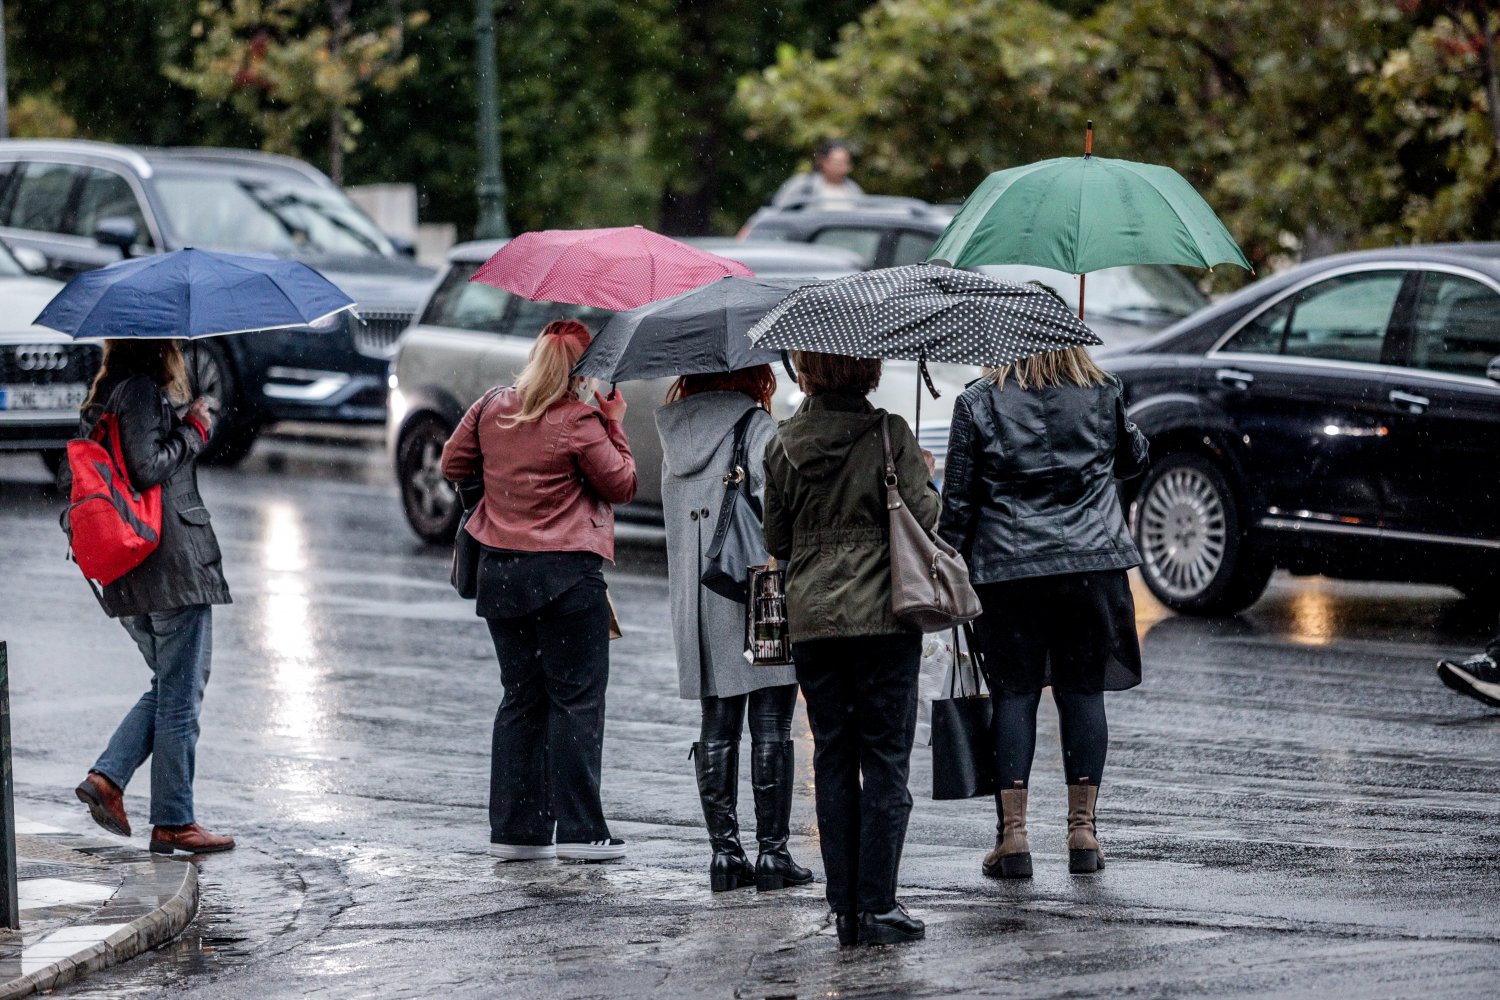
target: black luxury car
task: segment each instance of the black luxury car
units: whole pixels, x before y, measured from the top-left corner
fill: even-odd
[[[390,351],[428,289],[434,272],[415,263],[321,172],[296,159],[251,151],[198,148],[134,148],[87,141],[0,140],[0,237],[20,252],[45,257],[44,275],[62,280],[128,256],[193,247],[233,252],[255,252],[302,260],[326,275],[358,303],[361,320],[346,316],[331,332],[288,330],[208,340],[194,345],[200,387],[222,401],[221,419],[216,425],[210,456],[230,461],[246,453],[261,425],[281,419],[374,422],[384,420],[385,372]]]
[[[1152,439],[1152,466],[1127,497],[1147,585],[1167,606],[1194,614],[1233,613],[1257,601],[1275,568],[1340,577],[1447,584],[1500,608],[1500,244],[1460,244],[1360,252],[1319,259],[1256,283],[1146,341],[1102,359],[1124,382],[1130,415]]]

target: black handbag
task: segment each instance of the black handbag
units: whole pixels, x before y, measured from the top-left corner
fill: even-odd
[[[749,488],[747,441],[749,424],[759,410],[753,408],[740,419],[735,428],[733,457],[728,471],[723,478],[725,490],[711,543],[706,554],[700,582],[712,592],[740,603],[747,603],[749,596],[749,574],[752,567],[766,565],[770,557],[764,542],[759,505]]]
[[[934,800],[963,799],[995,794],[997,782],[993,735],[993,707],[989,695],[979,693],[977,645],[968,629],[969,655],[961,653],[956,629],[953,643],[955,662],[948,698],[933,700],[931,707],[931,741]]]
[[[454,543],[450,582],[460,597],[471,600],[477,598],[477,589],[479,565],[483,550],[483,545],[466,530],[468,522],[484,497],[483,462],[482,439],[479,434],[484,408],[499,390],[494,388],[483,400],[476,422],[475,432],[480,452],[480,474],[455,485],[462,511],[458,523]]]

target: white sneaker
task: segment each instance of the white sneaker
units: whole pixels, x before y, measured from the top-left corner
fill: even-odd
[[[497,843],[491,843],[489,847],[490,855],[502,861],[517,861],[550,860],[556,859],[559,855],[555,845],[521,845]]]
[[[560,860],[583,861],[605,861],[623,859],[626,854],[625,842],[617,838],[581,843],[557,843],[555,856]]]

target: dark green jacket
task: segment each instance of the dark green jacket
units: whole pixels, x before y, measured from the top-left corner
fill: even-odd
[[[886,411],[874,409],[862,395],[828,393],[809,397],[795,415],[781,424],[765,455],[764,531],[768,550],[785,565],[790,636],[793,643],[820,639],[896,634],[914,631],[901,624],[891,612],[889,533],[880,424]],[[941,507],[913,433],[903,419],[891,417],[891,437],[903,499],[916,518],[930,531],[937,521]]]

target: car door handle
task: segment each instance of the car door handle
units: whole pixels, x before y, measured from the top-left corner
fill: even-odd
[[[1248,390],[1254,381],[1254,374],[1242,370],[1226,368],[1216,370],[1215,377],[1220,383],[1230,388],[1241,390]]]
[[[1415,414],[1423,413],[1430,403],[1429,398],[1424,396],[1399,390],[1393,390],[1388,394],[1390,402],[1403,409]]]

